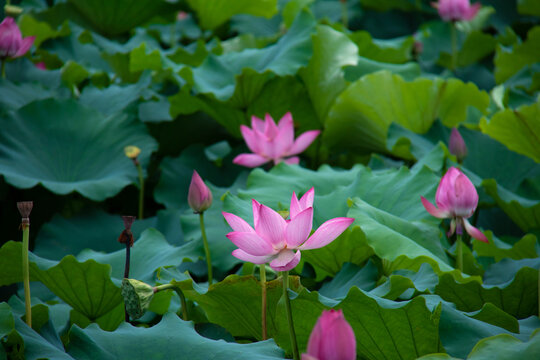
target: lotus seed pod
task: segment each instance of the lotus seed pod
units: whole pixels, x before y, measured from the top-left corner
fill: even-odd
[[[128,279],[124,278],[122,282],[121,293],[124,299],[126,310],[131,319],[135,320],[143,316],[149,306],[154,294],[154,288],[151,286],[141,281],[133,279]]]

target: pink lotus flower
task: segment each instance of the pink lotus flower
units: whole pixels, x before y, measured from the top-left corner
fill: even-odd
[[[226,235],[239,249],[233,250],[232,255],[241,260],[259,264],[269,263],[272,268],[277,271],[287,271],[292,269],[299,263],[301,255],[300,250],[304,250],[321,248],[330,243],[340,235],[355,219],[342,217],[329,220],[324,223],[310,236],[312,230],[314,189],[312,187],[299,201],[293,191],[290,208],[290,220],[286,220],[277,212],[253,199],[252,203],[253,209],[254,229],[245,221],[234,214],[223,212],[223,216],[234,231]]]
[[[461,163],[466,156],[468,151],[465,143],[463,138],[457,129],[453,127],[449,140],[449,150],[451,154],[455,155],[459,162]]]
[[[213,198],[210,190],[196,171],[194,170],[191,181],[188,194],[188,203],[195,213],[201,213],[208,209],[211,206]]]
[[[302,360],[356,360],[356,341],[354,333],[351,327],[344,317],[341,310],[325,310],[319,318],[311,334],[308,342],[307,353],[302,355]]]
[[[468,178],[457,168],[451,167],[448,171],[442,178],[437,189],[436,196],[436,203],[438,208],[421,195],[422,204],[429,213],[438,218],[452,218],[450,229],[447,235],[449,237],[455,232],[461,236],[464,228],[471,237],[487,243],[488,241],[485,235],[479,230],[470,224],[467,219],[473,215],[478,203],[478,195],[474,186]]]
[[[294,141],[294,126],[292,116],[289,111],[281,119],[277,125],[269,114],[266,114],[265,121],[252,115],[252,129],[242,124],[240,129],[248,147],[253,153],[251,154],[239,154],[233,161],[233,163],[249,167],[256,167],[266,163],[272,161],[276,164],[283,161],[289,164],[299,164],[299,159],[296,155],[302,152],[313,142],[320,132],[319,130],[311,130],[303,133]]]
[[[35,38],[34,36],[23,38],[19,29],[13,18],[7,16],[0,24],[0,59],[15,58],[22,56],[29,50],[33,43]]]
[[[468,21],[474,18],[481,7],[481,3],[476,3],[471,5],[469,0],[439,0],[438,3],[431,3],[433,7],[437,8],[439,14],[444,21],[461,21],[466,20]]]

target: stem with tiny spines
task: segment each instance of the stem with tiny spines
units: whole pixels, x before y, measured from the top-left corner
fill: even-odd
[[[210,251],[205,229],[203,212],[202,211],[199,215],[201,232],[203,241],[206,259],[207,263],[208,271],[208,281],[209,285],[211,285],[213,280],[211,257]]]
[[[267,304],[267,299],[266,276],[266,268],[265,264],[261,264],[260,267],[260,280],[262,291],[262,307],[261,311],[262,318],[261,316],[262,330],[262,340],[266,340],[267,338],[267,310],[266,312]]]
[[[130,249],[131,245],[129,239],[126,239],[126,246],[125,265],[124,278],[129,280],[130,262]],[[125,322],[129,322],[129,315],[126,308],[125,309]]]
[[[29,224],[23,224],[23,239],[22,256],[23,278],[25,297],[26,318],[26,322],[29,327],[33,326],[32,325],[31,304],[31,298],[29,280],[30,277],[29,272],[29,260],[28,256],[29,248]]]
[[[143,172],[141,164],[138,161],[136,165],[137,168],[139,180],[140,189],[139,192],[139,200],[138,217],[139,219],[143,219],[144,207],[144,179]]]
[[[456,265],[460,272],[463,272],[463,247],[462,236],[458,234],[457,233],[456,246]]]
[[[182,319],[186,321],[188,321],[188,315],[187,304],[185,296],[180,288],[172,284],[165,284],[155,287],[154,288],[154,292],[157,292],[170,289],[174,290],[179,296],[181,301],[182,311]]]
[[[289,271],[282,271],[283,289],[283,295],[285,302],[287,319],[288,321],[289,332],[292,350],[293,352],[293,360],[300,360],[297,342],[295,332],[292,314],[290,299],[288,295],[288,279]]]
[[[450,24],[451,28],[451,40],[452,44],[451,65],[451,69],[454,73],[457,67],[457,54],[458,56],[457,49],[457,31],[456,27],[455,22],[452,21]]]

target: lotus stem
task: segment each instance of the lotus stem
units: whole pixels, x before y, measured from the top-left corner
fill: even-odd
[[[211,257],[209,246],[206,234],[204,222],[204,212],[200,212],[199,215],[201,232],[203,241],[206,259],[207,263],[208,271],[208,281],[209,285],[211,285],[213,280]]]
[[[124,278],[129,280],[130,264],[130,248],[134,245],[134,240],[133,235],[131,231],[131,227],[135,219],[135,216],[122,216],[123,223],[125,228],[120,235],[118,239],[118,242],[125,244],[126,248],[125,257],[125,265]],[[126,307],[125,310],[125,321],[129,323],[129,315]]]
[[[157,292],[166,290],[171,289],[175,291],[179,296],[181,302],[182,310],[182,318],[183,320],[188,321],[188,315],[187,304],[185,296],[180,288],[172,284],[165,284],[153,288],[155,293]]]
[[[451,42],[452,46],[451,63],[451,70],[455,72],[455,71],[457,67],[457,58],[458,54],[457,45],[457,31],[456,27],[455,22],[451,22],[450,24],[451,28]]]
[[[138,161],[136,165],[137,168],[140,186],[139,193],[138,214],[138,219],[143,219],[144,207],[144,179],[143,172],[141,164]]]
[[[460,272],[463,272],[463,247],[462,236],[458,234],[457,233],[456,246],[456,265]]]
[[[282,271],[283,287],[283,296],[285,301],[288,324],[290,337],[291,345],[293,353],[293,360],[300,360],[297,342],[295,332],[292,314],[290,299],[288,295],[288,279],[289,271]]]
[[[266,268],[265,264],[260,264],[260,280],[262,292],[261,294],[262,300],[261,314],[262,334],[262,340],[266,340],[268,338],[267,335],[267,299],[266,276]]]
[[[33,207],[33,202],[29,201],[19,202],[16,204],[22,218],[21,223],[21,227],[23,232],[22,247],[22,268],[23,282],[25,297],[26,324],[30,327],[32,327],[31,300],[30,286],[29,259],[29,233],[30,223],[29,216]]]
[[[341,7],[342,23],[345,28],[349,27],[348,26],[348,13],[347,4],[347,0],[340,0],[341,4]]]

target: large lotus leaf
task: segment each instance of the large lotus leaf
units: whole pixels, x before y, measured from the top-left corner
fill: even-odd
[[[419,297],[407,302],[395,302],[370,295],[354,287],[348,293],[346,298],[339,303],[322,297],[315,292],[310,293],[304,289],[291,301],[295,329],[299,346],[301,352],[305,350],[310,333],[322,311],[329,308],[342,309],[345,317],[352,327],[356,337],[357,345],[357,354],[361,357],[369,359],[391,359],[395,358],[410,359],[415,359],[421,355],[443,351],[439,338],[438,325],[440,309],[430,311],[426,306],[425,300]],[[278,306],[277,319],[278,333],[275,338],[277,343],[289,352],[290,346],[284,306],[281,302]]]
[[[540,3],[537,2],[533,0],[518,0],[518,12],[522,14],[540,16]]]
[[[208,320],[221,326],[228,330],[233,336],[251,338],[261,340],[261,284],[254,276],[246,276],[230,275],[222,281],[209,287],[207,292],[201,293],[194,289],[184,290],[186,297],[196,302],[204,310]],[[273,337],[276,332],[276,306],[282,294],[282,283],[281,278],[267,282],[267,328],[269,337]],[[299,277],[292,277],[289,286],[297,292],[301,287]]]
[[[481,91],[472,83],[464,83],[456,79],[444,81],[440,79],[431,80],[426,78],[419,78],[411,82],[406,82],[400,76],[382,71],[362,77],[339,95],[330,111],[326,129],[323,139],[329,147],[340,149],[350,149],[361,152],[378,151],[385,152],[388,129],[391,123],[395,122],[404,127],[417,133],[426,133],[438,116],[445,125],[452,126],[467,119],[467,107],[472,106],[484,112],[489,103],[489,95]]]
[[[441,296],[444,300],[452,302],[456,305],[457,309],[469,312],[479,310],[486,303],[490,303],[498,307],[507,313],[519,319],[522,319],[538,313],[538,270],[526,267],[518,271],[511,283],[500,286],[485,286],[475,281],[471,281],[464,283],[457,282],[451,275],[445,274],[440,277],[439,283],[434,292]]]
[[[40,84],[36,83],[25,82],[17,84],[5,79],[0,79],[0,105],[2,108],[0,114],[9,111],[18,109],[34,101],[53,97],[60,98],[69,96],[69,92],[63,91],[52,90]]]
[[[335,30],[328,26],[320,25],[317,28],[317,32],[313,37],[313,54],[307,67],[301,70],[300,74],[305,83],[310,97],[317,114],[320,122],[324,123],[329,110],[336,97],[345,89],[347,85],[343,75],[342,67],[348,65],[356,65],[358,56],[358,47],[344,34]]]
[[[151,153],[157,148],[157,144],[147,133],[143,124],[125,118],[105,118],[100,114],[73,101],[56,101],[51,99],[32,103],[7,116],[0,118],[0,172],[10,184],[20,188],[31,188],[39,183],[56,194],[66,194],[76,191],[93,200],[101,200],[116,195],[121,189],[137,180],[137,171],[130,160],[124,154],[124,146],[135,145],[141,148],[140,160],[143,165],[147,164]]]
[[[537,120],[540,118],[540,101],[528,106],[524,105],[515,110],[507,109],[496,113],[489,121],[484,118],[480,125],[482,131],[505,145],[511,150],[529,157],[540,163],[540,150],[538,146],[540,142],[540,121]]]
[[[17,358],[32,360],[44,359],[59,360],[71,360],[74,359],[63,351],[62,345],[57,343],[49,337],[39,333],[28,327],[24,321],[20,318],[21,314],[17,313],[7,303],[3,302],[0,305],[0,337],[3,341],[0,345],[0,359],[19,359]],[[5,348],[13,351],[6,354]],[[34,305],[33,310],[37,310]]]
[[[30,280],[35,281],[40,281],[56,295],[68,304],[91,320],[94,321],[115,308],[122,300],[119,288],[115,286],[111,280],[111,269],[110,265],[98,264],[93,258],[80,263],[75,257],[68,255],[59,262],[47,260],[30,253]],[[22,281],[21,261],[22,243],[9,241],[0,250],[0,271],[0,285],[7,285]]]
[[[232,359],[245,360],[259,359],[264,360],[272,360],[283,359],[282,351],[274,344],[272,340],[250,344],[244,344],[228,343],[222,340],[216,341],[205,338],[198,334],[191,323],[182,321],[175,313],[167,313],[160,322],[150,328],[136,327],[126,323],[122,325],[113,333],[103,331],[92,325],[85,329],[74,326],[69,332],[69,347],[68,352],[73,358],[81,360],[86,359],[112,360],[120,358],[125,359],[130,358],[135,359],[166,358],[202,360],[213,359],[228,360]],[[99,343],[99,347],[94,346]]]
[[[89,0],[69,0],[86,20],[102,33],[109,35],[117,35],[126,32],[143,23],[159,12],[165,2],[161,0],[117,0],[113,1]]]
[[[498,83],[504,82],[524,67],[540,62],[540,54],[537,50],[540,45],[540,26],[536,26],[528,32],[527,40],[520,44],[515,45],[513,49],[509,51],[499,45],[497,49],[496,55],[494,60],[495,64],[495,77]]]
[[[89,210],[70,218],[65,218],[57,214],[47,223],[41,227],[37,235],[33,251],[36,255],[50,259],[59,260],[66,255],[71,254],[76,255],[86,248],[102,252],[111,252],[126,248],[116,240],[124,229],[121,216],[109,214],[94,209]],[[149,218],[142,220],[137,220],[133,223],[132,230],[134,237],[138,238],[143,231],[150,227],[154,227],[162,232],[170,243],[177,245],[183,243],[180,221],[180,212],[172,210],[163,210],[158,212],[156,217]]]
[[[540,332],[535,332],[527,342],[523,342],[508,334],[503,334],[481,340],[477,344],[467,358],[469,360],[490,360],[495,358],[499,360],[512,360],[517,358],[522,359],[534,359],[540,357]]]
[[[359,56],[355,66],[346,66],[344,69],[344,75],[346,80],[352,82],[356,81],[365,75],[383,70],[402,76],[407,81],[412,81],[421,76],[421,69],[417,62],[409,62],[402,64],[385,63]]]
[[[70,29],[67,20],[57,29],[53,29],[50,24],[44,21],[40,21],[36,19],[30,15],[24,14],[20,19],[18,24],[21,31],[24,36],[36,36],[33,44],[36,48],[40,46],[40,44],[47,40],[65,36],[70,33]]]
[[[528,231],[532,229],[536,229],[540,228],[540,199],[529,199],[518,195],[507,190],[500,186],[492,179],[489,179],[482,181],[482,185],[487,194],[491,196],[496,202],[499,207],[524,231]]]
[[[414,42],[414,38],[410,36],[395,39],[381,40],[373,39],[369,32],[365,31],[359,31],[351,34],[349,36],[358,47],[358,53],[362,56],[379,62],[400,64],[411,60],[411,53]]]
[[[484,285],[496,285],[499,287],[504,287],[513,282],[518,272],[525,268],[537,269],[540,268],[540,258],[537,258],[531,259],[527,259],[515,260],[507,258],[500,261],[489,266],[484,274]]]
[[[365,235],[368,243],[373,249],[376,255],[383,259],[392,262],[391,269],[406,269],[417,270],[420,264],[413,259],[419,258],[442,271],[449,271],[453,270],[439,239],[440,233],[438,227],[422,222],[414,221],[410,222],[372,206],[359,198],[355,198],[348,216],[355,218],[355,225],[359,227]]]
[[[210,54],[202,65],[191,70],[187,69],[185,76],[192,79],[195,88],[198,92],[212,94],[218,99],[224,101],[232,97],[235,91],[237,77],[243,73],[244,69],[248,68],[259,74],[267,73],[273,73],[280,76],[293,75],[302,67],[307,64],[312,54],[311,34],[315,29],[314,18],[305,12],[301,12],[287,33],[274,44],[262,49],[247,49],[240,52],[232,52],[217,56]]]
[[[499,261],[504,258],[510,258],[516,260],[527,258],[534,258],[538,257],[537,250],[536,252],[537,237],[531,234],[528,234],[511,246],[508,244],[501,241],[485,243],[480,241],[473,241],[473,248],[477,255],[485,257],[493,257],[495,261]]]
[[[324,283],[318,292],[323,296],[334,299],[344,299],[351,288],[355,286],[365,291],[369,291],[375,288],[379,273],[379,272],[376,266],[372,261],[368,261],[365,266],[361,267],[352,263],[345,263],[340,270],[331,281]]]
[[[154,281],[155,273],[160,267],[169,266],[178,266],[186,259],[189,261],[196,261],[200,253],[197,248],[197,243],[191,242],[179,247],[170,245],[159,231],[152,229],[147,229],[141,234],[140,238],[135,241],[131,250],[130,277],[142,281],[150,283]],[[91,259],[103,264],[108,264],[112,268],[111,277],[121,280],[124,276],[125,250],[120,250],[110,253],[102,253],[91,250],[85,250],[77,256],[80,261]]]
[[[201,26],[206,29],[214,29],[228,20],[233,16],[237,14],[249,14],[255,16],[270,18],[277,13],[277,0],[239,0],[232,2],[224,2],[220,0],[187,0],[188,4],[198,15]]]

